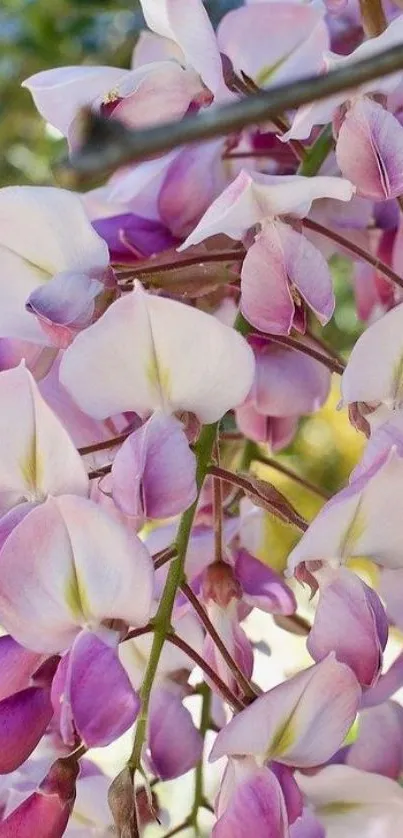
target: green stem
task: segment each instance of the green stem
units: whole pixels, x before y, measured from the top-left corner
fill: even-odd
[[[176,542],[177,556],[171,563],[157,613],[153,621],[154,627],[154,634],[152,646],[140,693],[141,709],[137,722],[133,750],[128,762],[129,766],[133,773],[140,767],[142,750],[146,735],[150,696],[165,640],[171,629],[171,618],[176,594],[182,579],[187,549],[197,505],[198,497],[194,503],[182,516],[178,531]],[[203,428],[196,446],[197,468],[196,478],[199,495],[206,475],[218,429],[218,423],[207,425]]]
[[[313,176],[317,174],[328,155],[333,145],[333,140],[332,125],[328,124],[323,129],[316,140],[308,151],[298,170],[298,175],[309,176]]]
[[[203,755],[196,767],[195,776],[194,801],[192,809],[189,818],[190,823],[194,826],[195,830],[199,829],[197,822],[199,809],[203,806],[204,796],[203,769]],[[202,697],[202,707],[200,725],[199,730],[204,744],[205,735],[209,729],[211,700],[211,690],[206,684],[202,684],[200,690]]]

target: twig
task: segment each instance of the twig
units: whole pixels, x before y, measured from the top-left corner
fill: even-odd
[[[130,630],[127,634],[122,641],[123,642],[137,638],[153,631],[154,630],[154,626],[152,622],[149,622],[146,626]]]
[[[110,473],[112,469],[112,464],[107,464],[89,472],[88,475],[88,479],[91,480],[95,479],[100,478]]]
[[[222,480],[238,487],[257,505],[265,509],[284,522],[291,524],[296,527],[302,532],[306,531],[308,527],[307,523],[297,512],[282,494],[271,484],[252,476],[237,474],[217,466],[211,465],[208,470],[210,474],[218,477]]]
[[[176,546],[174,545],[160,551],[153,555],[154,569],[156,570],[158,569],[176,556],[177,552]]]
[[[325,227],[312,219],[304,218],[302,221],[303,226],[336,243],[352,254],[366,262],[372,266],[401,288],[403,288],[403,278],[399,276],[396,272],[385,263],[365,250],[338,233]]]
[[[376,78],[380,78],[403,68],[403,51],[400,44],[392,48],[358,62],[337,69],[327,74],[318,75],[279,85],[245,98],[241,101],[220,107],[207,109],[196,116],[139,131],[128,129],[116,120],[108,120],[88,111],[83,119],[83,135],[86,139],[82,147],[72,155],[72,166],[82,172],[98,172],[115,169],[131,162],[143,160],[186,144],[224,135],[254,124],[258,124],[304,104],[325,98],[339,92],[351,90],[364,83]]]
[[[306,637],[311,632],[311,626],[306,619],[297,614],[289,615],[282,615],[273,615],[273,619],[276,625],[280,628],[293,634]]]
[[[277,335],[267,334],[266,337],[272,342],[280,345],[287,346],[303,353],[318,361],[328,368],[332,372],[341,375],[343,374],[345,367],[344,363],[329,356],[325,355],[299,338],[295,338],[289,335]]]
[[[225,683],[209,665],[183,638],[176,634],[172,633],[166,636],[168,642],[180,649],[200,668],[209,679],[215,685],[217,689],[232,708],[237,711],[241,711],[245,706],[241,699],[236,697]]]
[[[272,458],[261,453],[257,446],[253,457],[253,461],[256,461],[268,466],[281,473],[311,492],[326,500],[330,499],[331,495],[324,490],[318,487],[283,464]]]
[[[178,253],[176,261],[158,262],[158,259],[149,259],[146,263],[142,262],[126,268],[119,269],[117,273],[119,278],[127,278],[128,282],[132,278],[140,278],[156,273],[181,270],[181,268],[210,263],[233,262],[240,261],[245,257],[245,252],[244,248],[240,247],[236,249],[220,251],[208,251],[201,253],[193,253],[185,257]]]
[[[120,444],[126,440],[128,436],[132,433],[133,429],[132,427],[124,432],[108,440],[96,443],[78,448],[79,454],[83,456],[89,454],[114,447]]]
[[[210,619],[205,609],[194,593],[191,587],[186,583],[181,583],[181,589],[197,614],[204,627],[216,646],[243,693],[248,697],[256,698],[256,693],[234,659],[232,657]]]

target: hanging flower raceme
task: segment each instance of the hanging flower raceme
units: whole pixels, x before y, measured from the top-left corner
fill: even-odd
[[[180,249],[196,244],[218,233],[224,233],[233,239],[242,240],[259,225],[259,231],[254,237],[243,262],[241,277],[241,311],[249,322],[259,330],[276,334],[288,334],[293,326],[305,331],[304,300],[323,324],[333,315],[334,298],[330,273],[324,257],[298,230],[283,221],[284,216],[292,216],[297,219],[307,215],[315,199],[328,197],[349,202],[355,190],[348,181],[329,177],[306,178],[297,176],[273,176],[243,171],[211,206]]]
[[[104,309],[117,293],[116,283],[109,265],[108,247],[92,228],[78,196],[65,190],[48,187],[5,187],[0,190],[0,336],[22,339],[46,346],[66,346],[79,331],[89,325]]]
[[[312,413],[319,409],[326,400],[330,387],[330,374],[324,365],[304,354],[293,349],[277,345],[264,338],[253,336],[248,339],[255,355],[256,364],[254,384],[245,404],[236,410],[236,421],[238,427],[246,437],[255,441],[268,443],[273,451],[277,451],[289,444],[295,434],[300,416]]]
[[[168,414],[178,411],[191,411],[202,423],[213,423],[228,410],[241,404],[247,396],[253,381],[254,361],[252,350],[241,336],[212,316],[176,301],[146,293],[140,284],[136,283],[135,289],[113,304],[99,321],[79,335],[63,357],[60,370],[61,383],[67,388],[82,410],[97,418],[104,418],[122,411],[134,411],[142,417],[146,417],[159,408]],[[110,371],[105,381],[105,369]],[[232,373],[234,368],[238,371],[236,377]]]
[[[309,138],[313,126],[325,124],[332,121],[337,138],[336,149],[337,162],[343,175],[355,184],[359,193],[375,200],[383,200],[397,197],[403,192],[402,165],[402,147],[403,129],[398,119],[393,113],[393,93],[397,94],[402,74],[394,74],[368,82],[348,95],[341,93],[319,102],[304,106],[298,110],[290,130],[281,138],[285,141],[291,138]],[[340,67],[352,66],[355,62],[373,56],[401,43],[403,36],[403,20],[399,15],[379,37],[367,40],[346,57],[331,53],[324,55],[325,72]]]
[[[62,660],[57,683],[63,683],[63,702],[56,705],[61,714],[60,726],[64,740],[71,743],[73,719],[76,729],[84,740],[105,744],[105,739],[116,737],[116,723],[125,730],[133,721],[138,710],[138,701],[117,659],[116,648],[120,634],[111,628],[114,619],[129,625],[143,625],[149,618],[153,588],[153,571],[150,556],[141,541],[88,499],[88,479],[80,458],[65,430],[43,400],[31,375],[24,366],[0,374],[0,391],[4,397],[2,420],[10,431],[10,423],[16,428],[13,445],[5,428],[2,437],[4,449],[1,459],[1,484],[3,508],[8,511],[0,520],[0,622],[12,637],[28,649],[46,656],[71,650]],[[115,708],[111,719],[110,682],[115,684],[113,709],[116,705],[118,690],[123,706],[116,722]],[[36,689],[31,696],[33,702],[39,700]],[[98,695],[99,701],[95,709],[93,694]],[[24,683],[16,683],[15,690],[24,687]],[[100,674],[101,670],[104,693],[100,688]]]

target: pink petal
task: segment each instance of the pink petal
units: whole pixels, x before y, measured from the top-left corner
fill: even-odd
[[[196,497],[196,461],[180,422],[173,417],[169,417],[157,412],[140,428],[127,438],[115,458],[112,469],[112,493],[115,501],[123,512],[142,521],[146,518],[166,518],[182,512],[193,503]]]
[[[179,61],[183,58],[180,48],[171,40],[147,30],[142,30],[140,32],[133,51],[131,65],[132,69],[136,69],[142,65],[156,61],[160,61],[173,58]]]
[[[403,161],[403,128],[395,117],[376,102],[366,97],[361,97],[354,102],[348,111],[342,124],[337,141],[336,154],[338,164],[344,176],[350,179],[357,187],[359,193],[375,200],[382,200],[399,196],[403,190],[403,177],[402,173]]]
[[[243,338],[211,315],[173,300],[146,293],[138,284],[135,290],[114,303],[97,322],[79,335],[65,353],[61,365],[60,378],[81,408],[94,417],[103,418],[124,410],[133,410],[144,418],[159,407],[169,413],[181,410],[194,412],[201,422],[211,423],[244,400],[250,390],[254,369],[253,354]],[[105,386],[105,369],[109,370],[107,386]],[[110,352],[111,344],[115,347],[113,357]],[[237,368],[237,377],[231,373]]]
[[[242,239],[250,228],[264,220],[277,216],[291,213],[299,217],[305,217],[309,212],[313,201],[320,198],[331,198],[343,201],[350,201],[354,193],[354,188],[350,182],[339,178],[318,176],[314,178],[288,175],[276,176],[242,170],[234,180],[211,205],[195,229],[179,249],[182,250],[218,233],[224,233],[234,239]]]
[[[375,824],[380,837],[399,838],[403,825],[403,793],[399,784],[386,777],[343,765],[331,765],[310,776],[301,773],[298,777],[298,783],[304,795],[316,810],[328,833],[328,827],[335,826],[340,836],[349,836],[355,832],[362,836],[370,836]]]
[[[238,715],[218,734],[210,757],[213,761],[224,755],[249,754],[259,755],[263,754],[287,765],[302,767],[313,767],[326,761],[340,747],[356,715],[361,695],[361,691],[355,676],[349,668],[336,660],[333,655],[329,655],[324,661],[302,672],[266,693]]]
[[[223,18],[217,30],[218,41],[221,51],[230,58],[237,73],[244,72],[258,83],[260,87],[266,87],[273,83],[289,81],[303,75],[309,75],[318,71],[321,63],[323,51],[328,48],[328,34],[323,21],[323,9],[292,2],[272,2],[269,7],[267,4],[250,4],[229,12]],[[315,49],[303,49],[315,31]]]
[[[74,66],[67,66],[44,71],[35,74],[24,81],[22,86],[28,89],[32,95],[36,106],[41,116],[59,130],[66,136],[70,125],[80,108],[86,105],[90,105],[94,99],[113,90],[117,83],[127,71],[112,67]]]
[[[116,91],[116,96],[120,91],[121,97],[114,107],[111,115],[113,119],[117,119],[130,128],[138,130],[167,122],[181,119],[186,114],[193,102],[197,104],[208,104],[211,97],[203,86],[199,77],[192,68],[183,68],[179,63],[171,61],[160,61],[154,64],[148,64],[132,73],[124,79],[125,87]],[[73,125],[73,133],[69,133],[70,144],[76,145],[75,132]]]
[[[287,269],[277,231],[277,224],[266,224],[264,229],[257,237],[247,253],[242,266],[241,279],[241,310],[245,318],[259,330],[276,334],[288,334],[292,328],[295,308],[288,280]]]
[[[333,650],[338,660],[347,664],[353,671],[363,687],[371,687],[378,677],[382,663],[382,652],[386,644],[388,632],[388,626],[385,612],[377,594],[353,573],[345,568],[340,568],[326,580],[322,586],[319,580],[320,595],[313,626],[307,640],[307,648],[315,661],[321,661]],[[343,632],[339,631],[342,624]]]
[[[53,710],[48,692],[42,688],[30,687],[0,701],[0,774],[8,774],[17,769],[28,757],[37,746],[50,722],[53,714]]]
[[[150,765],[150,770],[163,780],[173,779],[182,775],[196,766],[202,756],[203,742],[199,732],[193,723],[191,715],[182,703],[181,696],[164,687],[156,686],[153,690],[151,696],[147,740],[148,755],[147,759]],[[171,736],[175,730],[175,742]]]
[[[311,561],[333,559],[344,561],[353,556],[366,556],[383,566],[393,569],[403,566],[400,543],[400,517],[401,513],[399,495],[403,466],[403,460],[393,447],[390,452],[377,461],[348,487],[337,494],[322,509],[289,557],[288,566],[291,572],[302,561]]]
[[[255,353],[256,362],[255,385],[253,399],[257,409],[260,413],[273,417],[279,418],[304,415],[317,411],[327,399],[330,387],[330,374],[320,363],[298,351],[279,346],[267,340],[261,341],[257,339],[250,342]]]
[[[141,0],[141,4],[147,25],[156,33],[175,42],[183,52],[186,63],[194,67],[210,90],[215,94],[221,90],[223,84],[221,59],[214,31],[201,0]]]
[[[0,838],[32,838],[34,833],[42,838],[60,838],[65,832],[74,802],[75,796],[75,782],[78,771],[77,765],[61,759],[55,762],[37,790],[27,798],[10,814],[0,822]]]
[[[89,500],[74,495],[49,499],[29,512],[20,524],[14,527],[4,544],[1,553],[0,592],[0,617],[3,624],[17,640],[35,651],[58,652],[69,647],[81,627],[89,623],[97,625],[104,619],[121,619],[135,626],[147,622],[151,605],[153,582],[152,563],[147,551],[138,538],[120,525]],[[141,596],[135,596],[136,590],[141,591]]]

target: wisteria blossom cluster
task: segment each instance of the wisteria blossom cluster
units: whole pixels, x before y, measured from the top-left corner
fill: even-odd
[[[97,838],[209,834],[218,838],[395,838],[403,836],[403,709],[394,696],[403,685],[403,653],[384,666],[389,634],[403,628],[403,69],[217,139],[186,145],[118,168],[97,188],[83,193],[58,187],[11,186],[0,192],[0,838]],[[403,44],[403,12],[394,3],[281,0],[252,0],[225,15],[215,32],[201,0],[140,0],[147,26],[134,47],[131,69],[88,65],[46,69],[23,82],[42,118],[65,136],[73,160],[86,141],[84,126],[91,116],[134,131],[214,113],[262,90],[350,66]],[[311,523],[255,467],[258,460],[272,462],[294,440],[301,418],[317,412],[326,401],[332,384],[340,389],[340,406],[367,444],[347,486],[328,499]],[[330,257],[350,258],[357,314],[364,328],[346,363],[321,336],[336,307]],[[299,534],[283,575],[273,568],[264,526],[272,515]],[[254,640],[250,621],[257,612],[285,638],[282,672]],[[306,635],[305,663],[292,667],[286,659],[290,632]],[[185,797],[180,778],[190,771],[191,799],[176,822],[169,804]],[[121,766],[113,777],[100,767],[111,745]]]

